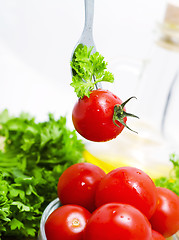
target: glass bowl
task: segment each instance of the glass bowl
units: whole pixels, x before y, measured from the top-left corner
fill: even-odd
[[[58,198],[57,198],[51,202],[46,208],[43,213],[40,224],[40,230],[38,238],[38,240],[47,240],[45,232],[45,223],[49,215],[56,209],[61,206],[61,204]],[[172,236],[172,237],[167,240],[179,240],[179,238],[175,235]]]

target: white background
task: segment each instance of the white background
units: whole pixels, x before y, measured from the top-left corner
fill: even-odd
[[[82,32],[84,23],[84,4],[83,0],[47,0],[0,0],[0,111],[7,107],[12,114],[27,111],[36,116],[38,120],[44,120],[48,112],[52,112],[58,115],[70,114],[76,97],[70,85],[71,80],[70,67],[69,63],[72,51]],[[144,58],[148,52],[151,46],[156,23],[161,17],[164,11],[164,0],[95,0],[94,30],[94,38],[97,49],[105,58],[110,63],[115,59],[123,57],[140,60]],[[126,86],[126,93],[130,87]]]
[[[23,111],[30,113],[39,120],[45,120],[49,112],[53,113],[58,117],[61,115],[66,115],[71,122],[71,113],[74,103],[77,99],[72,87],[70,87],[71,80],[70,63],[71,53],[80,37],[84,26],[84,0],[47,0],[0,0],[0,111],[7,108],[11,114],[18,114]],[[141,62],[149,57],[154,41],[157,23],[162,22],[165,11],[166,0],[95,0],[94,29],[93,33],[95,42],[97,49],[105,58],[109,63],[109,67],[114,67],[121,59],[134,65],[133,74],[123,76],[123,72],[117,70],[116,82],[120,84],[115,89],[123,101],[132,94],[138,77],[138,73],[135,67],[141,68]],[[165,86],[164,80],[161,88]],[[174,131],[176,133],[179,129]]]

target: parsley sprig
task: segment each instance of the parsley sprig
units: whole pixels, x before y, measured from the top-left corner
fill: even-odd
[[[82,98],[85,96],[89,97],[90,96],[90,92],[94,89],[96,84],[100,82],[113,82],[114,78],[113,74],[108,71],[107,70],[107,62],[104,61],[104,57],[97,52],[93,54],[91,54],[93,47],[88,47],[81,44],[79,44],[75,51],[71,65],[73,74],[71,86],[74,87],[77,97]],[[95,82],[94,80],[95,77]]]
[[[155,179],[155,182],[156,186],[167,188],[174,192],[179,196],[179,157],[175,154],[171,154],[170,157],[170,161],[173,165],[172,171],[170,172],[170,176],[168,177],[161,177],[157,179]]]

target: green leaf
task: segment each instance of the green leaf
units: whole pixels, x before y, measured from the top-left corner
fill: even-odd
[[[19,194],[19,197],[23,200],[25,198],[25,194],[23,190],[12,188],[11,188],[9,192],[10,199],[11,198],[13,198],[18,196]]]
[[[18,207],[17,208],[21,211],[28,211],[26,212],[30,211],[30,207],[26,205],[21,202],[17,201],[15,201],[10,204]]]
[[[0,122],[1,124],[7,122],[7,119],[8,121],[10,117],[7,109],[6,109],[0,113]]]
[[[77,75],[75,76],[73,76],[71,86],[74,87],[76,93],[78,98],[83,98],[85,96],[89,97],[90,96],[90,92],[94,89],[95,84],[92,81],[92,79],[88,79],[85,81],[83,81],[83,79]]]
[[[107,71],[106,71],[102,77],[102,81],[109,82],[113,83],[114,82],[114,78],[113,74]]]
[[[156,186],[167,188],[174,192],[179,196],[179,157],[175,154],[171,154],[170,157],[170,161],[173,165],[173,168],[169,177],[161,177],[157,179],[154,180]]]
[[[91,55],[92,47],[90,47],[79,45],[76,49],[72,60],[71,65],[73,72],[72,82],[70,85],[75,88],[74,89],[76,93],[79,98],[83,98],[85,96],[89,97],[91,92],[95,87],[95,84],[103,81],[112,83],[114,81],[114,77],[112,73],[106,71],[107,67],[107,63],[104,61],[104,57],[97,52]]]
[[[16,229],[21,230],[21,228],[25,228],[24,227],[23,223],[19,221],[15,218],[13,218],[9,224],[7,225],[9,225],[11,230],[15,230]]]
[[[26,229],[27,234],[32,237],[35,237],[36,235],[36,229],[28,227]]]

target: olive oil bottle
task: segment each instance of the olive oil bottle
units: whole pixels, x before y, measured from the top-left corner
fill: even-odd
[[[179,151],[179,70],[179,0],[171,0],[166,2],[165,9],[162,18],[156,24],[155,39],[151,45],[148,55],[147,63],[140,75],[138,83],[140,83],[134,94],[138,98],[130,111],[141,118],[138,120],[128,119],[128,124],[131,128],[136,130],[138,134],[133,133],[126,129],[115,139],[111,141],[103,143],[98,143],[86,142],[87,150],[84,154],[85,159],[90,162],[100,166],[107,172],[114,168],[128,165],[140,168],[149,174],[153,179],[163,175],[169,175],[171,166],[169,162],[169,154]]]

